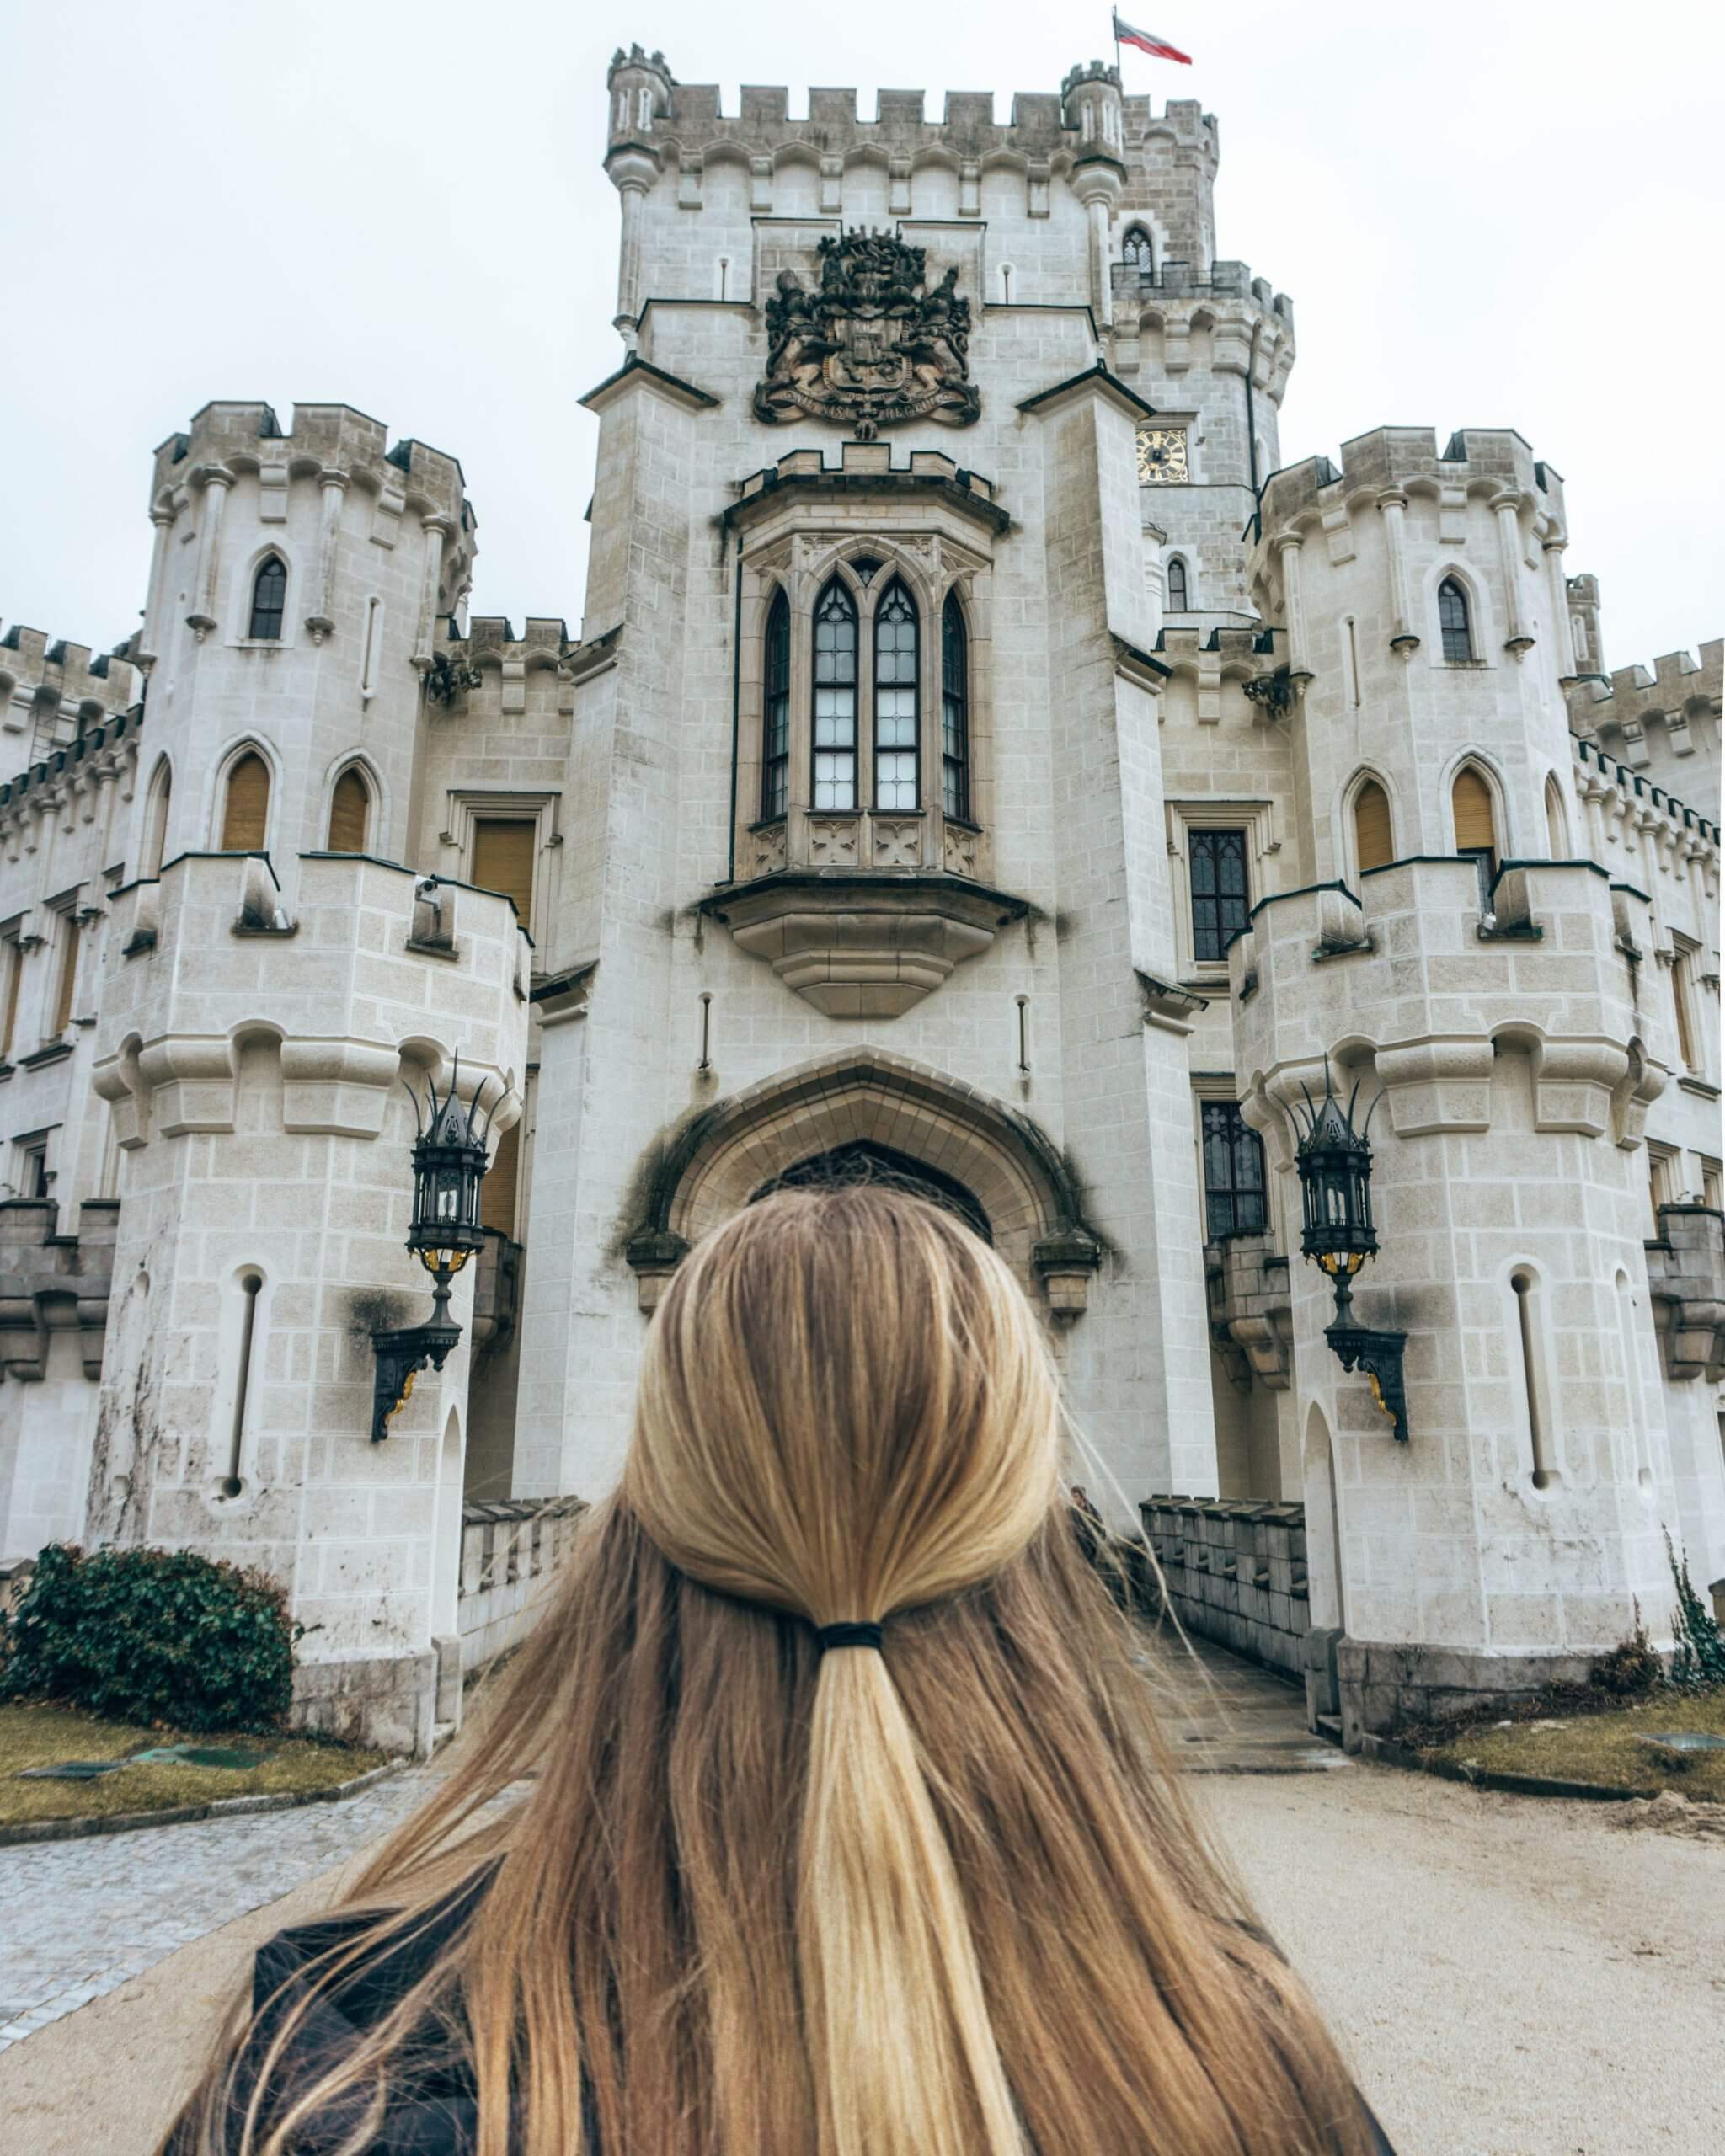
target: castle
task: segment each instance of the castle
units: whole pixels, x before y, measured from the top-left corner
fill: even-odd
[[[1305,1671],[1314,1710],[1359,1732],[1563,1673],[1670,1609],[1667,1534],[1703,1583],[1725,1575],[1725,1257],[1717,1017],[1721,646],[1606,676],[1593,579],[1566,576],[1562,480],[1513,430],[1386,427],[1284,466],[1277,415],[1296,351],[1292,305],[1216,243],[1217,124],[1195,104],[1131,96],[1097,62],[995,119],[990,96],[884,93],[868,120],[850,91],[745,88],[739,114],[636,47],[611,66],[607,170],[622,197],[617,369],[581,400],[600,425],[583,626],[468,616],[477,526],[457,462],[345,407],[211,403],[157,450],[147,499],[156,542],[140,630],[107,658],[15,626],[0,639],[0,720],[19,774],[0,789],[0,1096],[11,1195],[0,1209],[0,1557],[59,1538],[188,1545],[269,1569],[302,1622],[301,1718],[420,1749],[458,1713],[464,1511],[597,1494],[620,1462],[647,1313],[695,1237],[785,1177],[893,1171],[957,1209],[1002,1252],[1043,1312],[1111,1505],[1144,1512],[1190,1620]],[[494,1107],[483,1252],[455,1283],[461,1343],[373,1435],[376,1335],[424,1318],[426,1283],[405,1250],[413,1118],[403,1075]],[[1304,1260],[1294,1110],[1360,1086],[1380,1248],[1354,1279],[1354,1321],[1396,1354],[1344,1368],[1328,1277]]]

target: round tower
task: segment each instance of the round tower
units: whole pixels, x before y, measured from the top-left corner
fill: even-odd
[[[182,851],[234,851],[267,855],[291,912],[300,855],[321,851],[360,851],[398,861],[409,857],[409,804],[424,684],[467,590],[475,550],[473,519],[456,461],[412,440],[389,447],[382,424],[342,405],[298,406],[286,435],[267,405],[215,402],[158,450],[150,504],[157,538],[139,657],[149,676],[147,751],[142,779],[149,815],[138,866],[147,875]]]

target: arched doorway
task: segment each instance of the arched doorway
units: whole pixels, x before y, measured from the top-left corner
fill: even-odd
[[[779,1183],[843,1173],[892,1174],[956,1212],[991,1243],[1028,1290],[1042,1297],[1063,1322],[1081,1313],[1104,1250],[1083,1219],[1081,1196],[1061,1154],[1034,1122],[970,1084],[906,1059],[874,1048],[835,1052],[761,1081],[694,1116],[669,1141],[650,1178],[644,1217],[624,1247],[648,1310],[686,1250],[711,1228]]]
[[[961,1183],[937,1168],[875,1141],[862,1139],[813,1155],[797,1162],[762,1184],[751,1196],[752,1203],[781,1189],[804,1187],[828,1188],[859,1183],[904,1190],[951,1212],[987,1243],[994,1241],[988,1219],[974,1195]]]

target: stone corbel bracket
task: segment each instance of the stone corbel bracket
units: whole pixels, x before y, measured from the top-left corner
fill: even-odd
[[[1674,1383],[1703,1376],[1710,1384],[1725,1376],[1725,1216],[1711,1208],[1696,1205],[1661,1205],[1657,1211],[1660,1236],[1646,1246],[1650,1295],[1666,1374]]]
[[[1242,1354],[1252,1374],[1269,1390],[1289,1390],[1292,1377],[1292,1302],[1288,1259],[1277,1251],[1268,1230],[1233,1235],[1209,1248],[1206,1267],[1212,1327],[1226,1346]]]
[[[1090,1281],[1102,1263],[1103,1248],[1096,1238],[1081,1227],[1068,1227],[1038,1241],[1031,1250],[1031,1263],[1047,1294],[1050,1315],[1057,1323],[1071,1323],[1087,1307]]]
[[[1208,1007],[1209,999],[1138,969],[1135,969],[1142,996],[1142,1022],[1183,1037],[1192,1033],[1198,1017]]]

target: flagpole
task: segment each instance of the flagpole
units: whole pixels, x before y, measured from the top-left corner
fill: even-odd
[[[1123,65],[1119,37],[1117,9],[1111,7],[1111,24],[1114,33],[1116,56],[1116,72],[1117,85],[1124,94]]]

